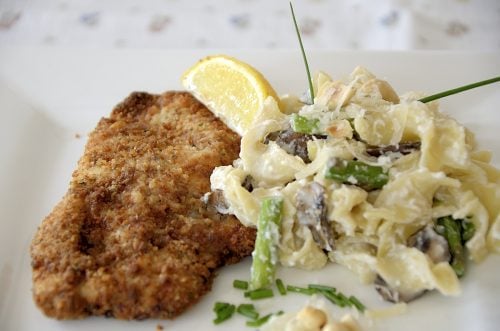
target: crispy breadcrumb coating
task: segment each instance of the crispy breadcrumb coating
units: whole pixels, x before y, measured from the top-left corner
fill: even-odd
[[[211,287],[215,269],[223,265],[237,262],[252,252],[256,230],[242,226],[234,217],[215,214],[200,201],[201,196],[210,190],[209,177],[214,167],[229,164],[238,157],[240,138],[215,117],[187,92],[168,92],[161,95],[133,93],[114,109],[110,117],[102,119],[89,137],[84,154],[73,174],[68,192],[41,224],[32,242],[33,294],[35,302],[46,315],[59,319],[81,318],[90,315],[105,315],[121,319],[174,318],[198,301]]]

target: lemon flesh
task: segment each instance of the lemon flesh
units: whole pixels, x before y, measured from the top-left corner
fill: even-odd
[[[205,57],[186,71],[182,77],[182,83],[185,89],[190,92],[230,128],[242,137],[251,126],[263,108],[264,100],[270,96],[279,101],[276,93],[269,83],[259,71],[247,64],[234,58],[223,55]]]

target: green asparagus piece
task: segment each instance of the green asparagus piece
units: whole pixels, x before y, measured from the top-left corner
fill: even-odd
[[[462,244],[461,225],[461,220],[456,220],[449,216],[438,218],[437,223],[437,232],[445,237],[448,243],[451,255],[452,256],[451,265],[458,277],[463,277],[465,270],[465,259],[464,248]]]
[[[251,271],[250,289],[256,289],[265,288],[272,284],[274,279],[276,264],[278,258],[277,253],[277,246],[280,233],[279,229],[282,217],[283,199],[274,197],[264,199],[262,203],[258,221],[256,242],[254,250],[252,254],[253,259]]]
[[[475,224],[467,220],[463,220],[461,221],[462,233],[462,241],[464,244],[472,238],[475,232]]]
[[[332,165],[328,167],[325,176],[326,178],[335,180],[345,184],[352,184],[360,187],[368,191],[379,189],[385,185],[388,181],[388,175],[381,166],[372,166],[359,161],[347,160],[343,160],[335,158],[332,163]]]
[[[299,133],[310,134],[318,133],[319,129],[318,127],[319,121],[319,119],[310,119],[306,117],[296,114],[292,114],[291,121],[292,130]]]

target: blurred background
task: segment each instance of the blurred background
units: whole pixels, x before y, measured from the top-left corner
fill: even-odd
[[[45,45],[94,48],[202,49],[207,48],[242,49],[296,49],[298,45],[287,0],[132,0],[0,0],[0,46],[38,46]],[[500,0],[294,0],[293,4],[306,48],[311,49],[352,50],[410,50],[421,49],[444,50],[500,50]]]

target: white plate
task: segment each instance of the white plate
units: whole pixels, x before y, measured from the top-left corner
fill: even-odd
[[[72,172],[84,146],[85,138],[101,116],[107,116],[114,105],[136,90],[155,92],[181,88],[179,81],[182,72],[203,56],[218,52],[186,51],[103,51],[34,48],[28,49],[5,49],[0,49],[0,246],[0,330],[154,330],[159,323],[167,330],[223,330],[246,329],[243,317],[238,316],[219,326],[212,325],[212,305],[216,300],[240,303],[244,301],[240,291],[231,288],[232,279],[248,279],[249,261],[221,269],[210,294],[175,321],[156,321],[127,322],[103,318],[93,318],[77,321],[56,321],[43,316],[31,300],[31,274],[28,247],[38,225],[65,192]],[[400,92],[418,90],[430,93],[495,76],[500,74],[500,53],[441,53],[331,52],[310,52],[309,59],[313,70],[324,70],[336,77],[346,75],[358,64],[362,64],[380,77],[387,79]],[[410,304],[408,314],[373,323],[373,330],[465,330],[498,330],[500,319],[496,305],[500,296],[500,257],[491,255],[484,263],[472,266],[462,282],[463,295],[455,299],[431,293]],[[476,133],[481,146],[496,153],[494,163],[500,165],[500,143],[497,138],[500,119],[500,83],[447,98],[442,101],[442,109],[456,118]],[[306,87],[306,78],[299,51],[239,51],[230,53],[250,63],[262,71],[280,93],[301,93]],[[371,286],[361,285],[353,275],[339,266],[330,266],[319,272],[305,272],[281,268],[279,274],[286,282],[298,285],[325,283],[334,285],[344,292],[355,295],[372,308],[385,306]],[[290,294],[255,303],[261,312],[298,310],[307,300],[305,296]],[[343,311],[330,304],[333,314],[338,317]]]

